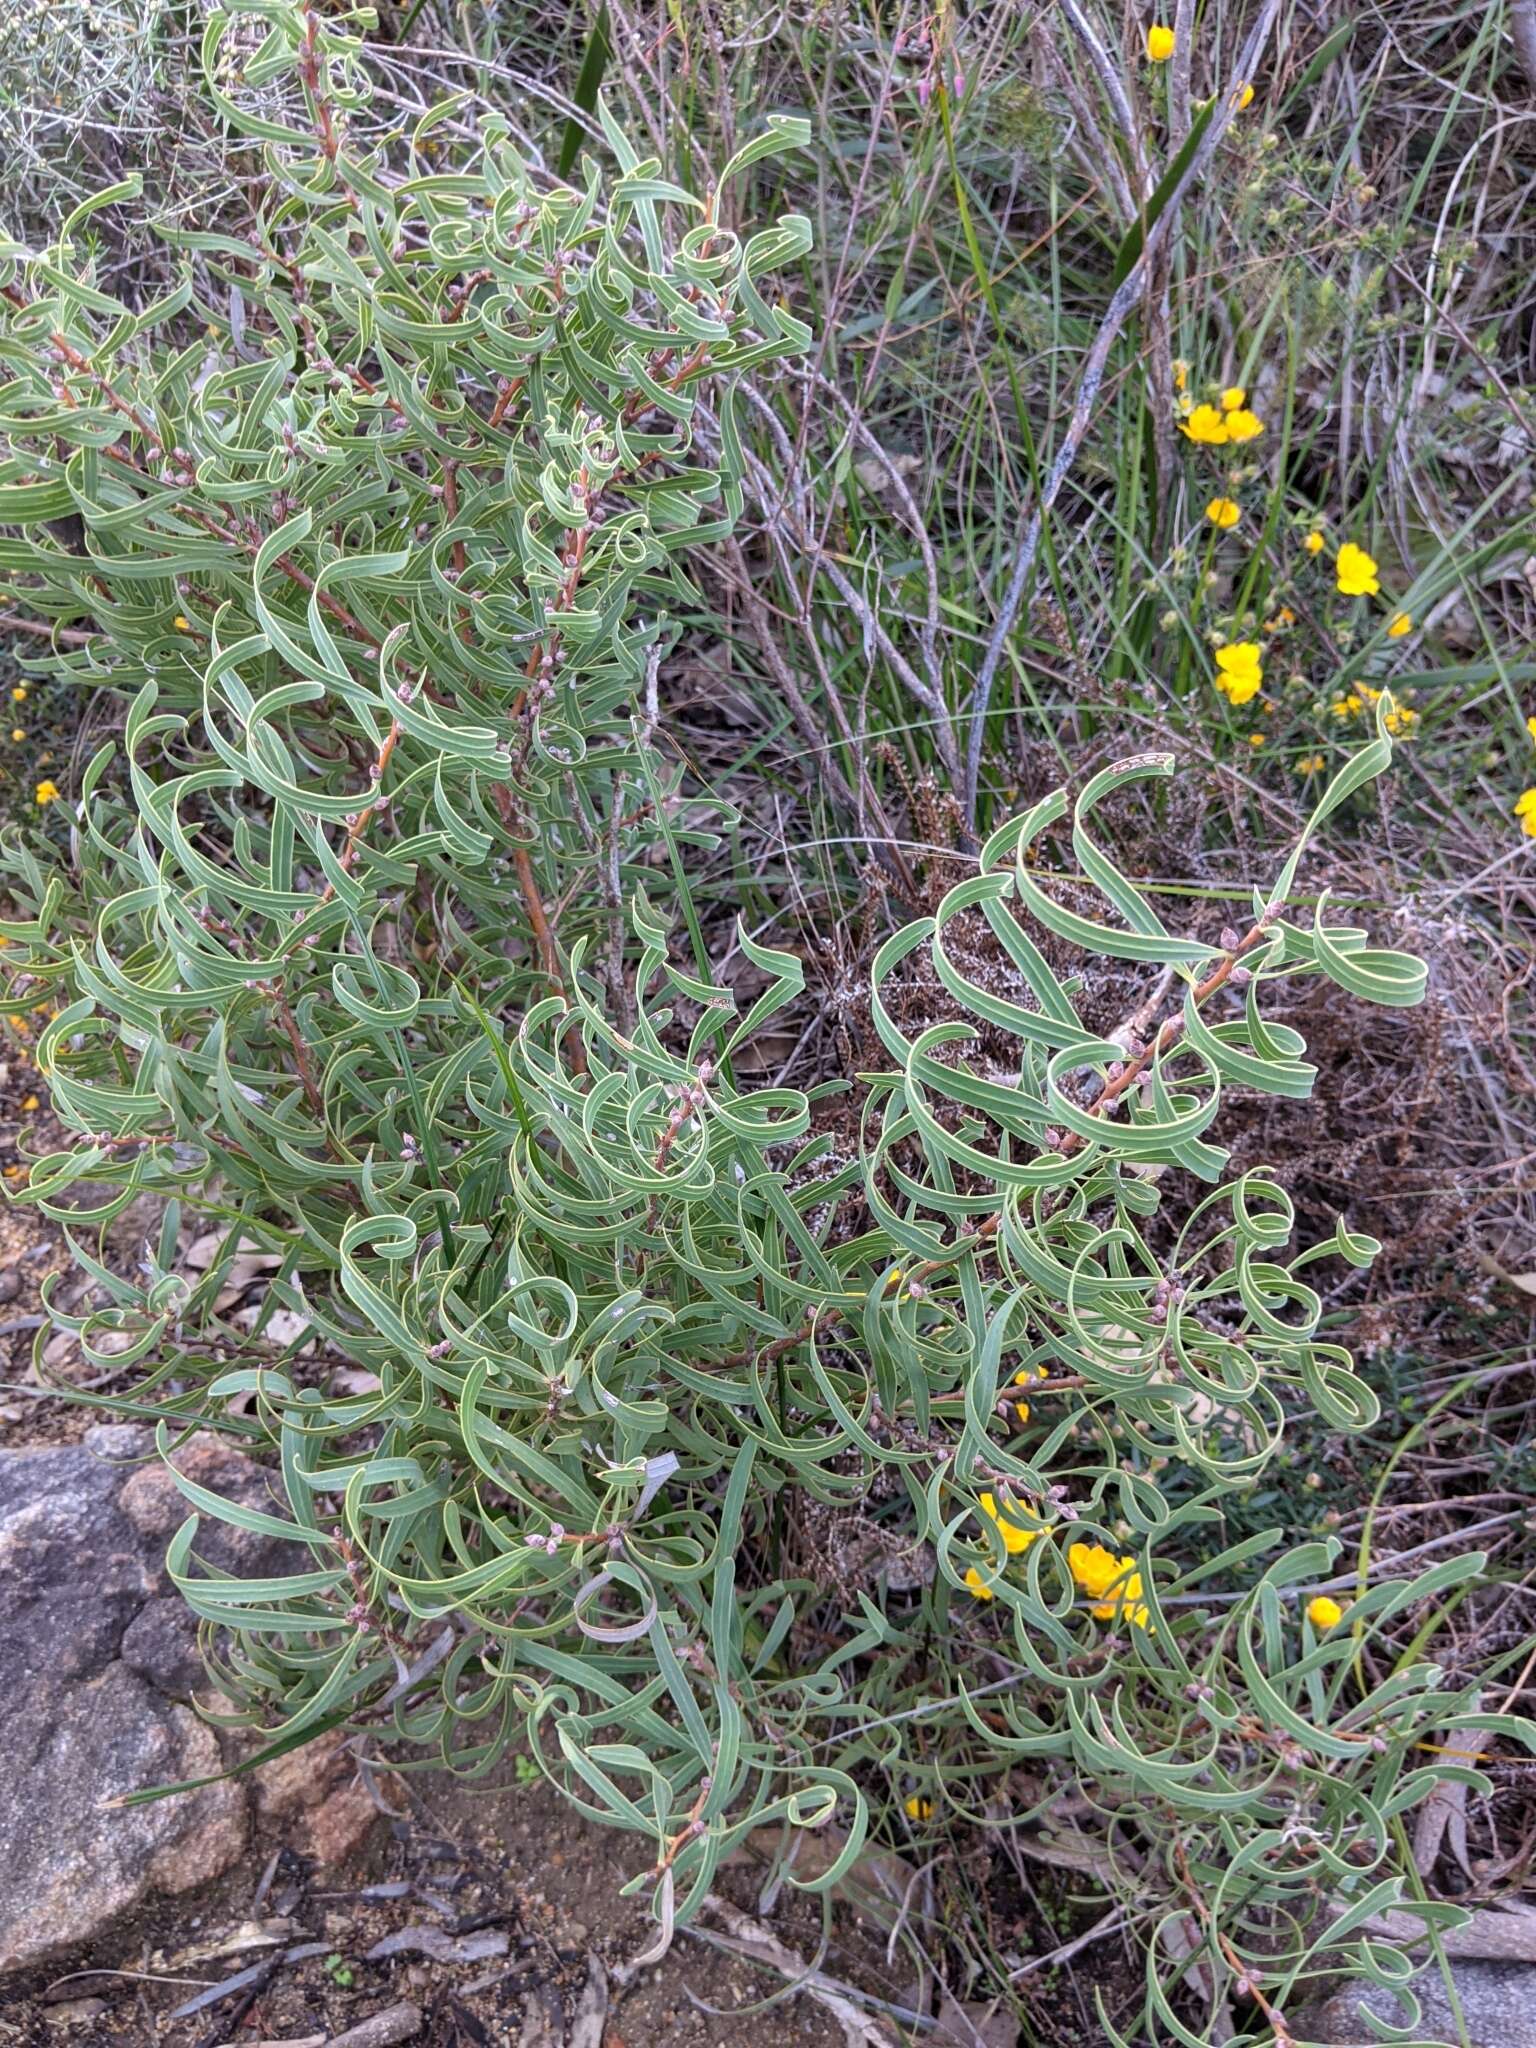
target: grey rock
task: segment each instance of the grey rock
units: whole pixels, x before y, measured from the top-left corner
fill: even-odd
[[[1457,1960],[1449,1965],[1471,2048],[1536,2048],[1536,1965],[1520,1962]],[[1405,2015],[1393,1997],[1365,1980],[1356,1980],[1332,1992],[1327,1999],[1291,2019],[1297,2038],[1338,2048],[1379,2048],[1380,2037],[1361,2014],[1361,2006],[1378,2018],[1402,2026]],[[1462,2038],[1438,1967],[1431,1966],[1415,1974],[1409,1985],[1421,2003],[1422,2017],[1413,2038],[1444,2043],[1456,2048]]]
[[[220,1754],[215,1735],[185,1708],[166,1707],[120,1662],[57,1698],[56,1711],[39,1699],[10,1721],[11,1735],[22,1738],[14,1778],[0,1794],[0,1833],[8,1847],[0,1874],[0,1969],[36,1963],[98,1934],[151,1891],[182,1892],[213,1880],[240,1855],[247,1833],[245,1795],[237,1784],[221,1784],[145,1806],[113,1810],[105,1803],[125,1793],[219,1770]]]
[[[50,1689],[97,1672],[115,1656],[125,1628],[154,1590],[157,1571],[135,1529],[116,1505],[118,1476],[97,1460],[71,1447],[13,1453],[0,1462],[0,1640],[8,1687],[40,1685]]]
[[[171,1698],[187,1698],[204,1679],[204,1668],[196,1645],[195,1628],[189,1628],[189,1610],[178,1593],[149,1599],[128,1625],[121,1640],[120,1655],[125,1665],[159,1692]]]
[[[165,1545],[190,1510],[155,1455],[151,1431],[115,1423],[92,1429],[81,1445],[0,1453],[0,1696],[6,1700],[6,1766],[0,1777],[0,1971],[41,1962],[94,1939],[151,1892],[180,1892],[208,1883],[240,1856],[248,1831],[247,1790],[238,1780],[130,1808],[112,1804],[124,1794],[218,1773],[223,1760],[217,1735],[182,1703],[202,1680],[194,1618],[163,1571]],[[221,1439],[198,1435],[176,1452],[179,1467],[214,1492],[269,1507],[266,1476]],[[213,1569],[242,1576],[294,1569],[292,1546],[204,1521],[196,1549]]]

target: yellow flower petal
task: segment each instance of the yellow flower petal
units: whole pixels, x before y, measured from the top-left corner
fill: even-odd
[[[1221,644],[1215,651],[1217,673],[1214,679],[1216,687],[1236,708],[1246,704],[1257,694],[1262,685],[1261,649],[1255,642]]]
[[[1353,542],[1346,542],[1341,547],[1336,558],[1336,573],[1337,587],[1342,594],[1353,597],[1379,594],[1380,588],[1377,562],[1368,553]]]
[[[1314,531],[1306,535],[1303,545],[1309,554],[1315,555],[1321,552],[1326,544],[1322,532]]]
[[[1387,636],[1394,639],[1406,636],[1412,630],[1413,624],[1412,614],[1400,610],[1391,620],[1386,628]]]
[[[931,1818],[934,1810],[932,1801],[915,1794],[907,1797],[904,1803],[904,1811],[908,1818],[917,1821],[925,1821]]]
[[[995,1597],[991,1588],[973,1566],[967,1570],[964,1576],[964,1584],[976,1599],[989,1602]]]
[[[1264,433],[1264,424],[1253,411],[1240,407],[1227,412],[1225,416],[1225,425],[1228,439],[1235,443],[1247,442]]]
[[[1247,393],[1244,387],[1230,387],[1223,390],[1220,395],[1220,402],[1223,412],[1228,413],[1240,410],[1246,406]]]
[[[1000,1532],[1007,1553],[1011,1556],[1021,1554],[1044,1532],[1040,1527],[1028,1527],[1010,1520],[1002,1514],[997,1505],[994,1495],[989,1492],[980,1495],[980,1507]],[[1022,1419],[1027,1419],[1027,1404],[1018,1403],[1026,1411]]]
[[[1309,1619],[1317,1629],[1331,1629],[1343,1618],[1344,1610],[1338,1602],[1326,1595],[1317,1595],[1308,1602],[1306,1611]]]
[[[50,779],[45,779],[36,786],[35,801],[38,806],[45,806],[59,799],[61,793],[55,783]]]
[[[1215,446],[1225,445],[1231,437],[1229,422],[1214,406],[1203,404],[1194,408],[1186,419],[1180,421],[1180,430],[1189,438],[1198,443]]]
[[[1155,23],[1148,28],[1146,38],[1146,50],[1149,60],[1155,63],[1166,62],[1172,55],[1176,46],[1176,37],[1173,29],[1165,24]]]
[[[1210,501],[1206,508],[1206,518],[1220,529],[1226,530],[1235,526],[1240,520],[1241,510],[1238,504],[1230,498],[1219,497]]]

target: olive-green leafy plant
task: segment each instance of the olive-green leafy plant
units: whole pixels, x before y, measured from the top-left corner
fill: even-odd
[[[1448,1769],[1478,1784],[1477,1743],[1524,1727],[1441,1695],[1434,1663],[1363,1659],[1380,1629],[1477,1574],[1476,1557],[1358,1590],[1345,1622],[1306,1611],[1336,1570],[1334,1544],[1221,1538],[1223,1496],[1261,1472],[1296,1419],[1348,1431],[1375,1413],[1311,1281],[1318,1260],[1366,1264],[1375,1247],[1349,1230],[1294,1253],[1288,1197],[1263,1171],[1228,1178],[1215,1130],[1225,1087],[1304,1096],[1313,1080],[1297,1033],[1265,1015],[1274,984],[1323,973],[1352,1001],[1416,1002],[1424,970],[1327,916],[1289,917],[1300,845],[1241,934],[1173,934],[1094,837],[1096,809],[1125,784],[1174,772],[1164,755],[1127,760],[997,830],[967,880],[877,953],[869,1002],[891,1071],[857,1080],[861,1142],[804,1093],[742,1084],[739,1053],[801,990],[799,959],[738,933],[747,982],[717,983],[689,870],[709,814],[660,732],[659,672],[685,551],[728,529],[740,506],[732,378],[807,341],[767,282],[808,247],[804,221],[739,235],[759,157],[807,142],[804,123],[774,121],[700,198],[675,188],[604,119],[612,174],[569,187],[530,166],[494,122],[464,134],[447,107],[418,122],[402,162],[370,118],[364,52],[332,16],[265,0],[211,16],[209,90],[264,151],[270,186],[254,241],[188,235],[185,278],[160,304],[130,311],[94,281],[83,207],[52,250],[1,257],[0,570],[41,669],[119,701],[118,731],[43,811],[46,844],[8,844],[7,960],[47,1021],[36,1054],[75,1144],[33,1161],[27,1196],[64,1222],[106,1305],[53,1315],[127,1389],[102,1405],[159,1422],[163,1449],[201,1425],[271,1449],[284,1511],[232,1504],[177,1474],[192,1509],[169,1566],[199,1615],[225,1720],[266,1731],[268,1753],[345,1723],[405,1757],[488,1771],[515,1739],[584,1810],[655,1844],[645,1885],[666,1928],[695,1910],[733,1844],[773,1823],[797,1881],[830,1893],[878,1828],[1031,1815],[1068,1769],[1090,1790],[1148,1955],[1147,2024],[1191,2042],[1190,1973],[1271,2032],[1302,1966],[1403,1974],[1367,1924],[1399,1891],[1396,1823]],[[1149,1002],[1110,1039],[1086,1028],[1059,961],[1144,964]],[[289,1570],[237,1582],[198,1561],[199,1516],[290,1542]],[[89,1234],[145,1193],[167,1202],[160,1234],[130,1278],[91,1252]],[[254,1246],[276,1265],[254,1330],[219,1309],[235,1260]],[[1328,789],[1314,826],[1388,765],[1392,744],[1379,707],[1376,737]],[[222,1235],[201,1274],[176,1259],[186,1204]],[[903,968],[927,962],[950,1006],[911,1025]],[[792,1850],[815,1827],[835,1846],[797,1876]]]

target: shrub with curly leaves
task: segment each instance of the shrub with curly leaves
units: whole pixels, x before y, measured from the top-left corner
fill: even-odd
[[[834,1157],[819,1097],[747,1085],[737,1056],[801,988],[799,959],[740,933],[746,1008],[711,965],[689,863],[714,824],[661,731],[660,674],[689,554],[729,528],[742,503],[733,381],[808,342],[777,293],[811,237],[798,217],[749,233],[754,162],[808,142],[805,124],[775,120],[698,196],[676,188],[605,119],[608,163],[571,188],[530,167],[493,120],[447,147],[429,115],[400,161],[366,139],[366,53],[333,17],[262,0],[211,17],[208,89],[263,147],[270,184],[254,242],[191,234],[182,282],[134,312],[94,281],[78,212],[51,251],[0,250],[0,558],[15,622],[40,671],[118,701],[118,730],[44,814],[42,840],[8,843],[7,962],[52,1016],[37,1051],[73,1145],[33,1161],[26,1196],[62,1220],[109,1303],[54,1319],[131,1386],[101,1405],[159,1422],[162,1449],[203,1426],[270,1450],[287,1511],[261,1514],[178,1479],[193,1512],[170,1549],[226,1712],[279,1750],[344,1725],[385,1753],[484,1773],[517,1741],[584,1811],[655,1844],[647,1888],[664,1931],[694,1912],[732,1845],[774,1823],[796,1881],[831,1895],[868,1837],[994,1818],[1021,1766],[1089,1787],[1146,1945],[1148,2027],[1191,2042],[1180,1983],[1193,1963],[1271,2039],[1303,1969],[1405,1974],[1373,1920],[1400,1893],[1399,1818],[1492,1737],[1527,1731],[1444,1691],[1433,1661],[1363,1658],[1375,1633],[1479,1572],[1463,1557],[1410,1581],[1337,1578],[1335,1545],[1269,1533],[1221,1548],[1222,1499],[1260,1474],[1295,1425],[1355,1430],[1375,1413],[1311,1281],[1318,1261],[1369,1262],[1374,1246],[1347,1229],[1297,1252],[1288,1196],[1261,1171],[1229,1179],[1216,1133],[1225,1088],[1305,1096],[1313,1078],[1297,1033],[1265,1015],[1276,982],[1325,974],[1348,1001],[1415,1002],[1424,972],[1352,926],[1288,914],[1300,845],[1241,931],[1212,942],[1171,932],[1095,837],[1095,811],[1124,784],[1175,772],[1164,755],[1126,760],[995,830],[970,877],[878,951],[870,1003],[890,1071],[856,1080],[863,1144]],[[1162,973],[1175,996],[1109,1039],[1082,1024],[1061,948]],[[289,1540],[291,1571],[241,1583],[198,1562],[202,1516]],[[159,1241],[130,1280],[91,1254],[89,1236],[143,1193],[168,1203]],[[226,1322],[218,1301],[237,1255],[254,1244],[277,1264],[254,1331]],[[889,990],[920,952],[953,1012],[908,1036]],[[1314,828],[1390,760],[1380,708],[1375,737],[1326,792]],[[173,1256],[186,1204],[223,1233],[208,1270],[189,1276]],[[841,1831],[804,1880],[792,1850],[813,1828]],[[1421,1751],[1473,1726],[1462,1762]],[[248,51],[239,85],[219,53],[235,31]]]

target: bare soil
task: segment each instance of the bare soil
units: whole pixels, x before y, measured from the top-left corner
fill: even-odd
[[[41,2048],[76,2041],[106,2048],[186,2048],[324,2040],[404,2002],[422,2015],[415,2041],[432,2048],[525,2042],[563,2043],[588,1986],[607,1986],[600,2048],[634,2048],[664,2040],[688,2048],[765,2048],[768,2043],[836,2044],[845,2038],[834,2020],[804,1995],[758,2010],[784,1978],[710,1946],[703,1934],[680,1934],[665,1959],[628,1977],[626,1966],[655,1936],[641,1901],[618,1898],[621,1881],[644,1868],[645,1847],[588,1823],[544,1783],[519,1784],[511,1766],[490,1785],[468,1786],[437,1772],[387,1788],[398,1817],[382,1816],[370,1845],[341,1869],[315,1869],[281,1840],[263,1839],[207,1896],[152,1906],[99,1948],[0,1986],[0,2040],[9,2048]],[[877,1979],[880,1959],[869,1938],[844,1914],[822,1966],[833,1977]],[[819,1937],[819,1915],[797,1899],[772,1917],[778,1939],[810,1958]],[[722,1894],[754,1916],[763,1871],[748,1858],[722,1874]],[[410,1933],[393,1955],[370,1957],[379,1943]],[[228,1993],[186,2013],[185,2006],[227,1982]]]

